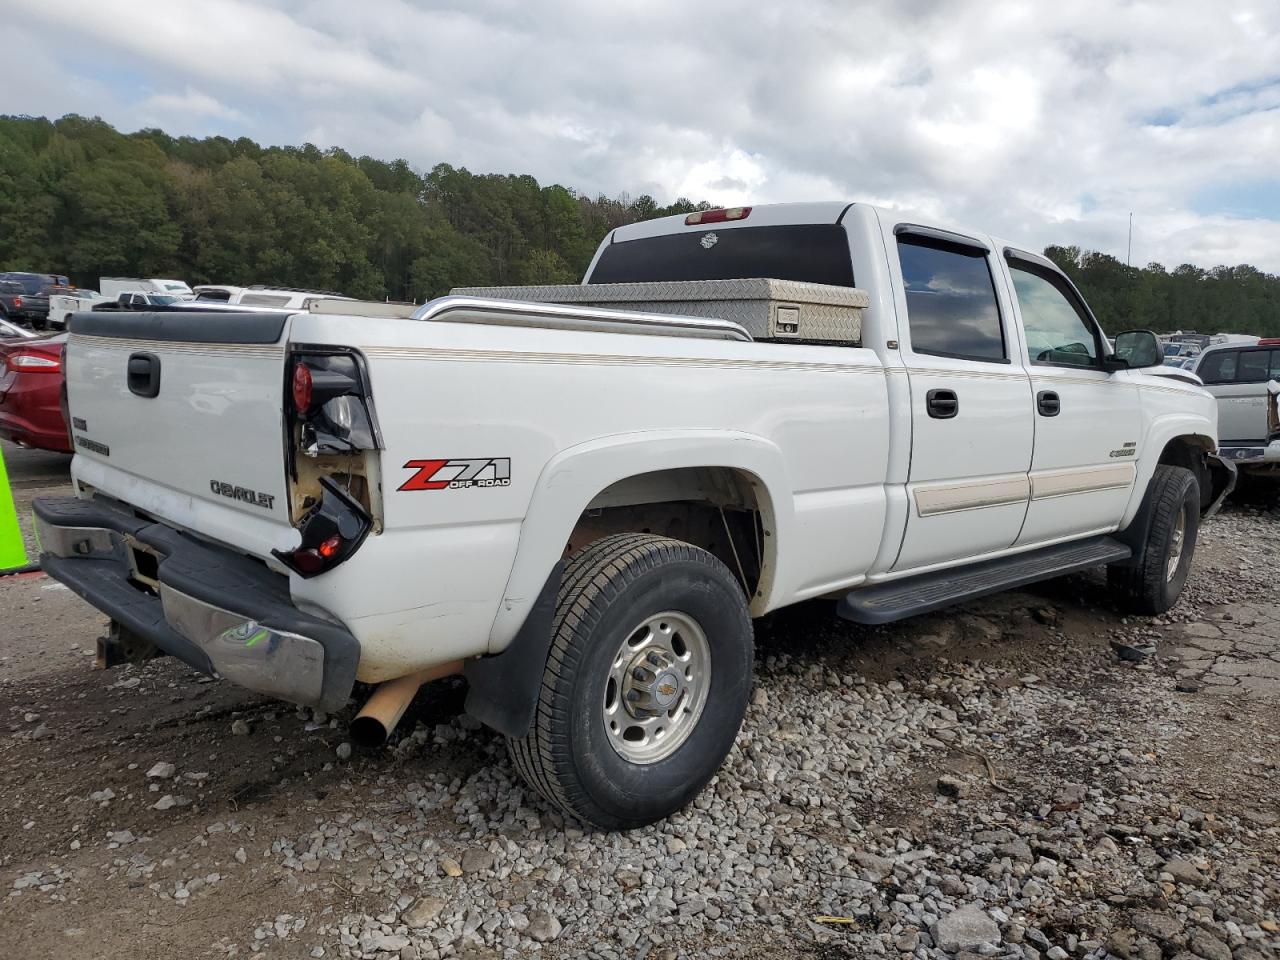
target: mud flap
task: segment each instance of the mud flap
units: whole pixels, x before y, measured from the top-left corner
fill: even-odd
[[[555,565],[524,622],[509,646],[500,654],[467,660],[463,671],[469,686],[464,708],[466,712],[501,734],[514,738],[524,737],[532,727],[552,637],[551,632],[557,597],[566,563],[561,561]]]

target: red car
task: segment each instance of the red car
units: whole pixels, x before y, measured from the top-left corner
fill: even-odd
[[[62,357],[67,333],[49,337],[0,339],[0,435],[20,445],[67,453],[73,452],[63,409],[64,375]]]

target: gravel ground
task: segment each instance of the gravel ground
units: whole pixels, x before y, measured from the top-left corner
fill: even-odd
[[[1280,594],[1276,591],[1280,514],[1273,501],[1234,508],[1205,527],[1188,595],[1167,618],[1121,617],[1097,572],[905,624],[870,629],[833,620],[829,604],[805,604],[757,624],[757,690],[743,730],[721,773],[691,807],[664,823],[624,835],[588,832],[547,810],[518,782],[500,739],[461,714],[458,682],[435,684],[421,696],[396,743],[375,752],[350,751],[343,716],[320,717],[196,678],[168,659],[98,674],[86,655],[102,619],[42,577],[0,584],[6,630],[0,672],[0,941],[21,945],[23,957],[193,957],[546,958],[809,957],[1195,958],[1241,960],[1280,956],[1280,670]],[[57,471],[18,457],[9,470],[42,490],[60,485]]]

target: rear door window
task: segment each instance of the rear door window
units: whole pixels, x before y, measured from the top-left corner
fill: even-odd
[[[1230,382],[1234,379],[1238,362],[1239,352],[1232,350],[1212,351],[1202,359],[1197,372],[1205,384],[1217,384]]]
[[[1270,352],[1265,350],[1252,350],[1241,352],[1235,378],[1236,383],[1261,383],[1269,379],[1269,360]]]
[[[922,354],[977,361],[1008,362],[999,309],[986,253],[979,249],[928,241],[905,235],[899,238],[898,249],[905,291],[912,351]]]

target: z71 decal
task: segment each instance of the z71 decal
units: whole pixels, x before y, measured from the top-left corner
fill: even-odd
[[[398,489],[398,491],[420,491],[469,488],[476,487],[505,487],[510,485],[510,458],[486,458],[482,459],[464,459],[410,460],[403,467],[415,471]]]

